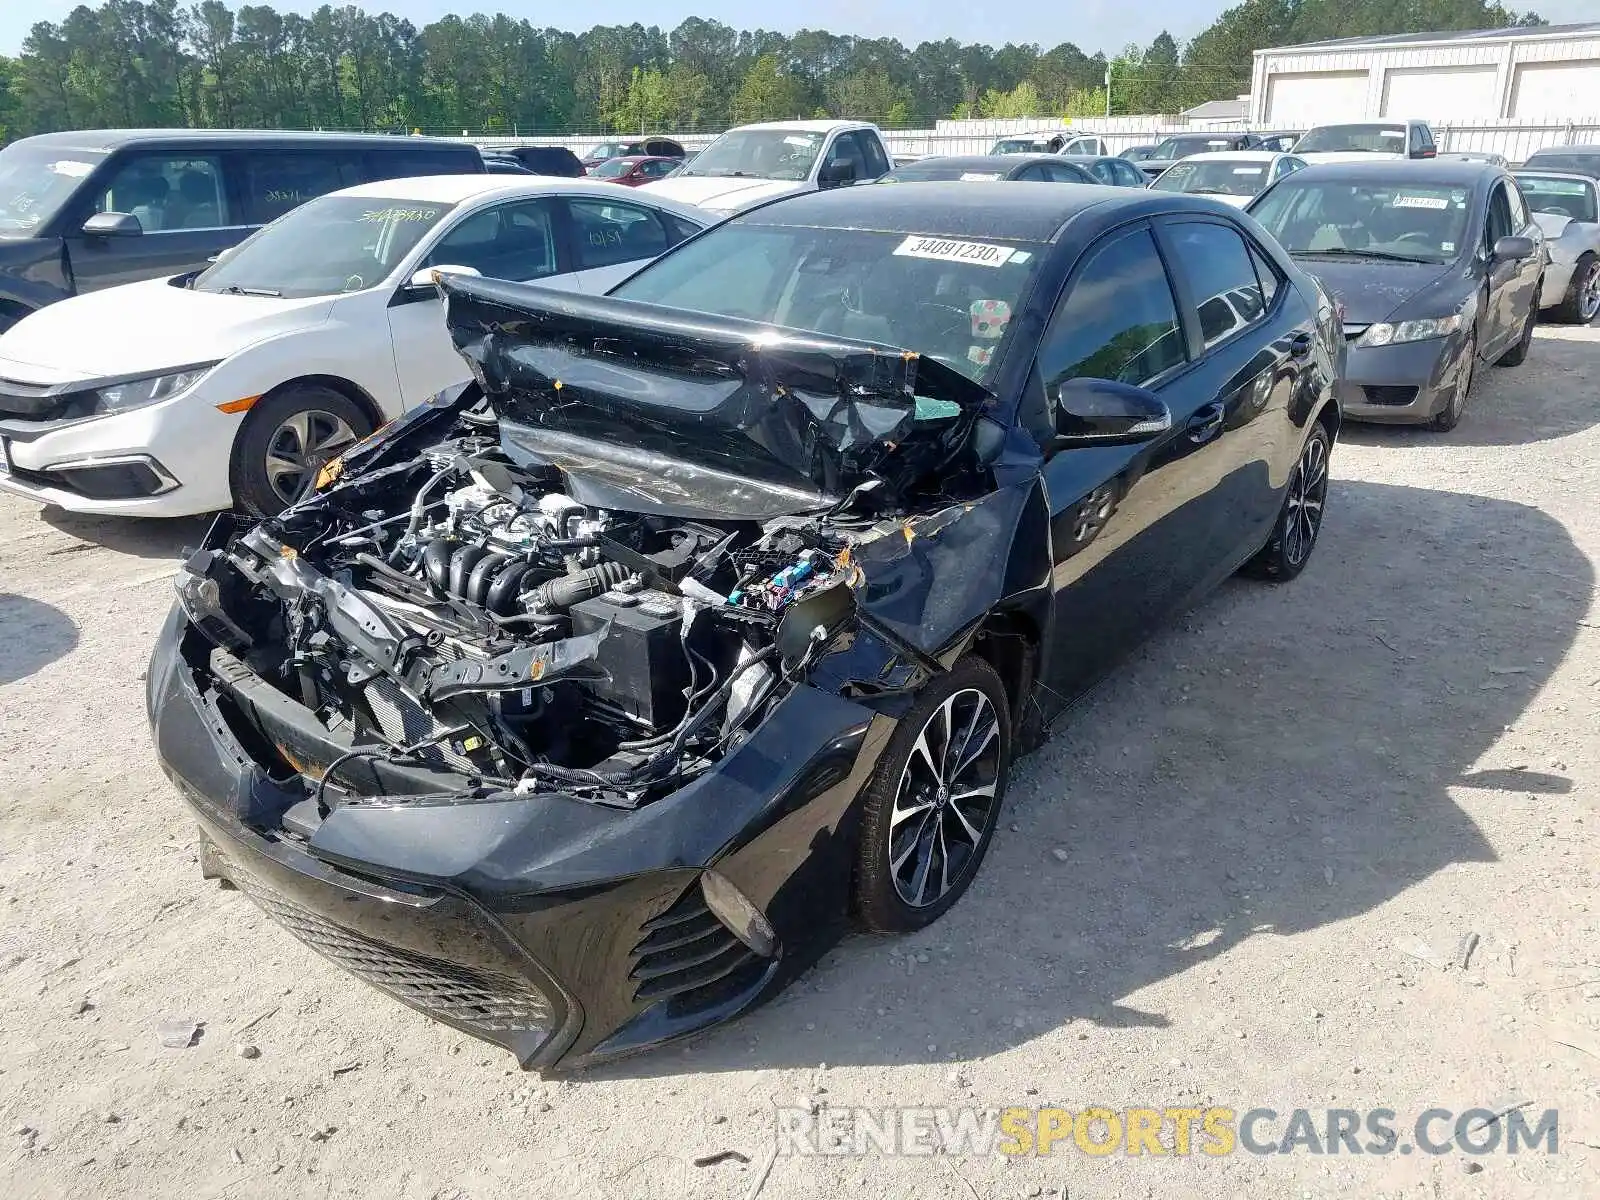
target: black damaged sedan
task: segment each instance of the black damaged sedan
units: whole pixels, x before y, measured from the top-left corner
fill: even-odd
[[[940,917],[970,886],[994,834],[1013,761],[1138,639],[1236,570],[1281,582],[1307,565],[1322,519],[1343,341],[1330,299],[1246,216],[1200,197],[1073,186],[930,184],[806,194],[750,211],[682,245],[604,298],[441,274],[450,331],[475,380],[408,413],[321,470],[313,493],[265,523],[222,517],[178,575],[179,602],[154,651],[147,696],[160,760],[200,820],[203,873],[242,889],[304,942],[394,998],[510,1051],[529,1069],[573,1066],[641,1049],[739,1014],[783,984],[847,926],[912,931]]]

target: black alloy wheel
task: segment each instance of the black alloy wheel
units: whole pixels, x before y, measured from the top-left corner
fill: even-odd
[[[971,884],[991,841],[1003,799],[1012,752],[1012,729],[1005,690],[994,668],[982,659],[969,656],[929,683],[899,723],[863,795],[864,813],[855,884],[857,910],[865,926],[876,931],[909,931],[927,926],[951,907]]]
[[[1283,504],[1268,542],[1244,567],[1245,574],[1271,582],[1286,582],[1298,576],[1310,560],[1322,526],[1329,481],[1329,461],[1332,443],[1327,429],[1320,421],[1314,423],[1290,477]]]

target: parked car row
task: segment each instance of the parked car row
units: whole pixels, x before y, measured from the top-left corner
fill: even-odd
[[[1053,152],[893,162],[877,129],[858,122],[776,122],[728,131],[680,170],[638,186],[486,168],[385,178],[354,143],[362,180],[284,204],[262,227],[145,270],[148,279],[43,305],[0,336],[0,489],[73,509],[158,515],[229,509],[178,573],[178,604],[153,654],[146,691],[158,755],[201,825],[201,870],[236,885],[311,946],[398,999],[542,1068],[632,1053],[734,1016],[773,994],[831,943],[848,918],[886,933],[930,925],[971,887],[994,834],[1012,764],[1138,640],[1234,573],[1286,583],[1310,564],[1328,501],[1329,458],[1345,418],[1456,425],[1480,365],[1523,361],[1539,305],[1595,302],[1592,177],[1371,151],[1324,162],[1252,145],[1175,158],[1154,187],[1123,157]],[[128,165],[154,152],[132,135],[69,229],[102,241],[155,239],[201,192],[177,171],[171,200]],[[0,215],[31,241],[40,192],[74,156],[52,145],[17,161]],[[250,204],[251,152],[217,144],[217,205]]]

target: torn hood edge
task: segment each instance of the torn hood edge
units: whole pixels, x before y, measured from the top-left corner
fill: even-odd
[[[522,446],[538,454],[544,441],[564,471],[629,493],[634,506],[654,500],[665,509],[727,509],[726,480],[739,479],[770,501],[756,507],[793,512],[834,503],[864,481],[881,480],[897,494],[958,449],[994,395],[970,378],[915,351],[609,297],[580,296],[524,284],[440,275],[450,335],[500,420],[515,426]],[[914,430],[918,395],[957,404],[962,416],[935,429]]]

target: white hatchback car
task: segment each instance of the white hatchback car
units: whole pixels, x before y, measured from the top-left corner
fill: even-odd
[[[389,180],[327,194],[292,210],[198,272],[85,294],[44,308],[0,336],[0,488],[74,511],[150,516],[195,514],[236,506],[261,515],[279,511],[308,487],[323,463],[379,425],[470,374],[446,332],[433,271],[456,271],[586,292],[603,292],[717,218],[686,204],[584,180],[474,175]]]

